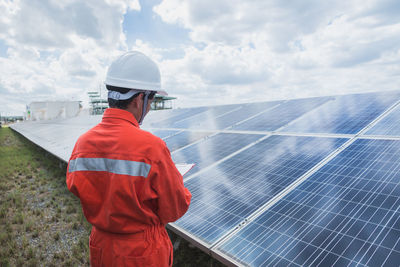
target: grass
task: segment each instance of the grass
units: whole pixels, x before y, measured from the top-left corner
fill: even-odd
[[[78,199],[66,189],[65,178],[66,164],[35,145],[9,128],[0,128],[0,262],[0,266],[89,266],[89,255],[88,240],[91,227],[84,218]],[[174,253],[174,266],[223,266],[223,265],[182,239],[179,247]],[[176,235],[170,232],[172,241],[179,239]]]

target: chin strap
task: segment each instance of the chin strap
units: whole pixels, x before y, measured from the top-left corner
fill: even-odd
[[[138,125],[141,125],[146,114],[147,107],[148,105],[148,98],[150,94],[150,92],[149,91],[145,91],[144,93],[143,91],[144,95],[143,104],[142,113],[141,117],[138,123],[140,124]]]

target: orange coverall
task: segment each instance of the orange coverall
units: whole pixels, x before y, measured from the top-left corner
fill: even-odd
[[[190,204],[191,194],[184,186],[182,177],[173,163],[168,149],[164,141],[148,132],[141,130],[134,116],[125,110],[110,108],[104,112],[102,122],[81,136],[76,143],[69,162],[66,181],[69,190],[80,199],[84,214],[89,223],[93,225],[89,243],[91,266],[172,266],[172,245],[165,228],[166,224],[174,221],[184,215]]]

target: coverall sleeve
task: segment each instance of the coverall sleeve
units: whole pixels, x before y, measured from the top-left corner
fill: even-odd
[[[160,158],[156,165],[155,173],[154,173],[152,185],[153,189],[157,192],[158,196],[157,202],[158,208],[156,212],[162,224],[166,224],[175,221],[184,215],[189,206],[191,198],[191,194],[188,189],[184,187],[182,174],[180,174],[172,160],[168,148],[164,147]]]

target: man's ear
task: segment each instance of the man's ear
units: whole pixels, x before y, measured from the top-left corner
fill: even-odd
[[[140,102],[142,97],[143,99],[142,93],[139,94],[141,95],[136,96],[131,102],[128,106],[132,107],[130,108],[139,109],[141,107],[141,103]]]
[[[145,94],[144,93],[140,93],[138,97],[137,98],[138,101],[141,101],[139,100],[143,101],[144,99]]]

